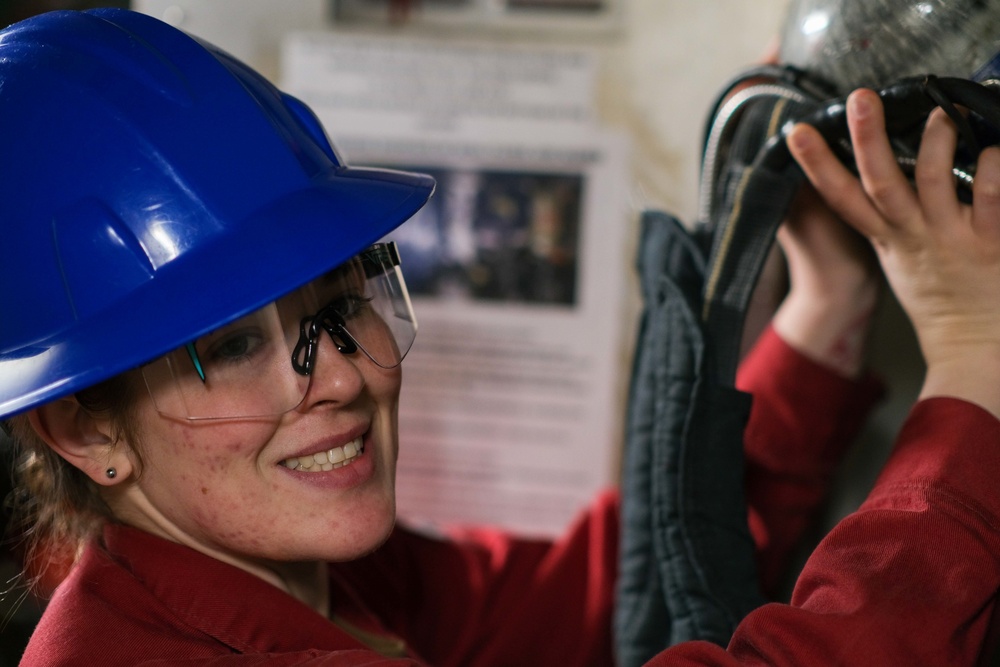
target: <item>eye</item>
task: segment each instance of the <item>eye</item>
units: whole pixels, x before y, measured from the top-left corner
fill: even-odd
[[[357,316],[368,308],[368,304],[372,301],[372,297],[366,297],[360,294],[342,294],[330,302],[328,306],[333,308],[345,321]]]
[[[250,359],[258,352],[265,341],[265,337],[257,330],[240,330],[228,334],[211,344],[208,349],[205,358],[211,363],[236,363]]]

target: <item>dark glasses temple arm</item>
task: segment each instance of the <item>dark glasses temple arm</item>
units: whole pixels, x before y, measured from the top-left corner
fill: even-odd
[[[186,343],[185,348],[202,382],[206,383],[206,376],[199,357],[194,345],[194,343]]]

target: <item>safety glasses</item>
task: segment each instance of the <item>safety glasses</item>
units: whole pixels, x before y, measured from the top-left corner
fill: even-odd
[[[381,368],[397,367],[410,348],[418,327],[399,264],[399,258],[395,243],[376,244],[339,267],[291,293],[142,367],[142,373],[157,410],[165,416],[190,420],[251,418],[277,416],[296,408],[304,399],[317,365],[317,354],[322,336],[328,336],[342,355],[361,353]]]

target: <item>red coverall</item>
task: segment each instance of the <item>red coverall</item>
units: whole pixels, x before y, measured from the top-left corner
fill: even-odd
[[[331,567],[332,623],[282,591],[248,573],[191,550],[128,527],[109,525],[104,534],[105,548],[93,545],[55,594],[26,651],[23,665],[311,665],[606,665],[611,663],[610,619],[617,550],[617,506],[614,494],[606,494],[555,544],[514,539],[493,530],[470,530],[445,540],[398,528],[385,546],[367,558]],[[1000,574],[1000,497],[994,480],[1000,467],[1000,422],[979,407],[956,399],[938,398],[916,405],[882,474],[865,505],[834,528],[807,563],[790,605],[772,604],[755,611],[741,624],[728,650],[704,642],[673,647],[653,660],[653,665],[974,665],[990,626]],[[801,358],[770,333],[745,368],[742,385],[757,392],[748,448],[752,522],[765,562],[781,558],[822,491],[851,414],[859,414],[874,395],[861,384],[844,381]]]

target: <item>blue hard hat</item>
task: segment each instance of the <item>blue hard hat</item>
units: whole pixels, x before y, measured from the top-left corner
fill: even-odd
[[[347,167],[329,142],[318,120],[304,103],[279,91],[252,69],[217,48],[149,16],[121,9],[51,12],[17,23],[0,34],[0,419],[82,389],[144,363],[273,300],[350,258],[408,219],[432,195],[434,180],[421,174]]]

